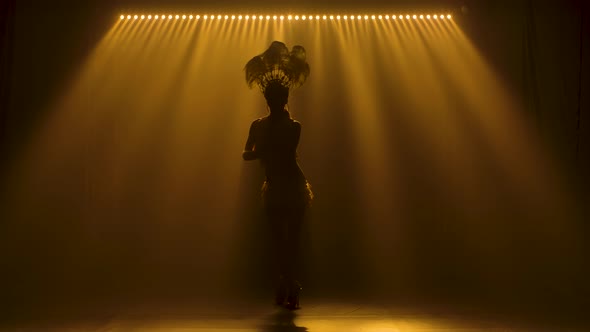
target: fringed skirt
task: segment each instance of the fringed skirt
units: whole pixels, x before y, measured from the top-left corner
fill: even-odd
[[[264,204],[268,208],[272,209],[277,208],[299,208],[304,209],[312,204],[313,197],[313,193],[311,189],[311,185],[306,180],[289,182],[272,182],[267,180],[262,184],[261,194]]]

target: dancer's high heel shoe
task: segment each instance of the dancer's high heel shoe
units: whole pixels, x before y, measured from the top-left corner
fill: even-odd
[[[290,310],[296,310],[300,309],[299,296],[300,292],[302,288],[300,283],[294,280],[289,283],[288,293],[285,300],[284,307]]]

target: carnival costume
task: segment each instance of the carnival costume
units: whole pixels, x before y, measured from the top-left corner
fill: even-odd
[[[301,286],[295,279],[300,231],[305,210],[311,203],[313,196],[311,188],[298,164],[297,149],[301,127],[300,123],[290,117],[290,113],[284,108],[290,91],[303,85],[310,73],[310,68],[306,61],[305,49],[301,46],[294,46],[290,52],[283,42],[274,41],[265,52],[252,58],[245,66],[246,82],[250,88],[257,86],[270,104],[273,99],[284,100],[283,110],[271,110],[271,115],[255,120],[251,126],[247,146],[247,152],[254,155],[249,159],[259,159],[264,167],[266,176],[262,189],[262,196],[266,212],[274,232],[279,258],[279,284],[276,296],[276,304],[292,310],[299,308],[299,293]]]

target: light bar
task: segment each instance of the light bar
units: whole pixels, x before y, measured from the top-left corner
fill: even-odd
[[[165,14],[143,14],[139,15],[135,14],[121,14],[119,17],[120,20],[152,20],[152,18],[156,20],[160,19],[179,20],[201,20],[205,20],[209,19],[214,20],[242,20],[242,19],[255,21],[256,20],[271,20],[275,21],[279,20],[296,21],[337,21],[342,19],[354,21],[357,20],[361,21],[392,20],[441,20],[452,19],[452,14],[405,14],[401,13],[363,14],[335,14],[305,15],[289,14],[279,15],[275,14],[271,15],[264,15],[248,13],[225,14],[223,15],[219,14],[215,15],[211,14],[193,14],[189,13],[185,14]]]

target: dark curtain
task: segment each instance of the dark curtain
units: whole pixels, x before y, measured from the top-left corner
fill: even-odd
[[[0,3],[0,151],[4,151],[7,136],[8,116],[8,111],[10,108],[11,84],[12,75],[13,41],[15,0],[5,0]]]
[[[577,211],[573,211],[577,219],[562,222],[572,222],[579,231],[583,242],[579,249],[586,262],[579,266],[572,267],[570,271],[562,273],[560,280],[551,280],[555,284],[562,285],[558,293],[569,301],[581,300],[583,304],[590,295],[590,288],[587,282],[590,272],[590,240],[590,86],[589,82],[590,72],[590,42],[589,11],[590,7],[586,1],[542,1],[526,0],[523,22],[522,63],[522,99],[526,109],[544,139],[543,143],[552,154],[564,173],[563,177],[575,193]],[[572,285],[571,292],[576,294],[566,294],[567,285]],[[565,262],[569,257],[561,257]]]
[[[524,91],[523,98],[527,109],[531,114],[539,129],[563,166],[571,172],[570,178],[582,195],[582,199],[587,199],[590,176],[590,115],[588,114],[590,89],[588,82],[590,54],[588,52],[590,33],[588,25],[588,4],[584,1],[538,1],[526,0],[522,49],[522,60]]]

